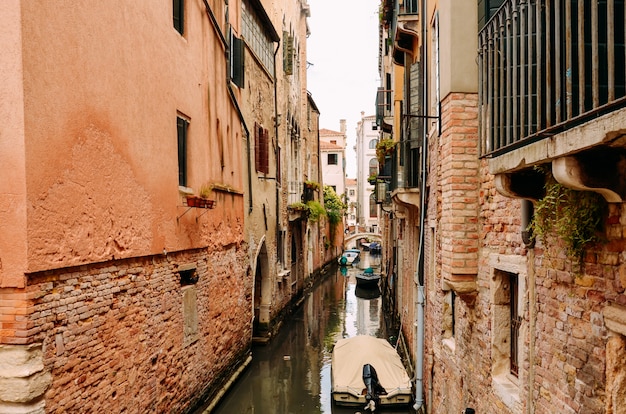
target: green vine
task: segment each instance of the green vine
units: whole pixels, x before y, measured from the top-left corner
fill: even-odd
[[[330,186],[324,186],[323,192],[324,194],[324,205],[326,210],[326,214],[329,220],[330,226],[330,239],[331,243],[334,243],[337,226],[343,222],[343,214],[347,207],[346,205],[336,193],[334,189]]]
[[[326,216],[326,211],[322,205],[317,201],[311,201],[307,202],[307,204],[308,209],[309,219],[312,223],[319,221],[320,217]]]
[[[601,241],[600,233],[602,229],[603,219],[607,204],[604,198],[595,192],[577,191],[566,187],[560,184],[555,180],[550,171],[541,167],[537,169],[546,173],[545,196],[536,202],[534,209],[534,215],[529,227],[533,238],[540,236],[545,242],[548,235],[555,235],[565,242],[568,257],[582,264],[585,249],[590,245]]]

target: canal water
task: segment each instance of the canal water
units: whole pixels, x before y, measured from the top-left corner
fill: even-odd
[[[370,265],[375,269],[380,266],[380,257],[363,252],[359,264],[347,268],[331,267],[325,279],[307,295],[302,304],[283,325],[268,345],[254,345],[252,362],[213,412],[219,414],[311,414],[315,413],[352,414],[365,411],[361,407],[353,408],[337,407],[331,403],[331,355],[333,346],[338,339],[360,335],[369,335],[386,338],[397,334],[386,329],[382,309],[382,297],[377,289],[357,290],[355,275]],[[375,413],[385,413],[383,409],[377,409]]]

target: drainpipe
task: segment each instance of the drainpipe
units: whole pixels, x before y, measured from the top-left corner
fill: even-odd
[[[275,198],[276,196],[275,205],[276,210],[275,217],[277,221],[276,226],[275,235],[277,244],[281,236],[280,231],[281,220],[280,207],[280,193],[278,179],[279,173],[278,168],[283,165],[279,161],[279,138],[278,129],[279,125],[278,114],[277,89],[276,58],[280,48],[280,40],[276,44],[276,49],[274,53],[274,125],[276,141],[275,150],[275,155],[277,171],[275,173],[276,178],[275,183]],[[283,178],[282,174],[280,174],[281,180],[281,186]],[[282,239],[280,244],[282,247]],[[279,251],[279,258],[281,256]]]
[[[425,61],[427,54],[427,44],[426,40],[427,30],[425,20],[427,8],[426,7],[426,0],[421,0],[422,7],[420,19],[422,35],[420,55],[421,75],[423,80],[422,91],[422,114],[423,118],[421,170],[420,207],[420,221],[418,255],[417,272],[417,318],[416,322],[417,326],[416,366],[415,399],[414,409],[423,411],[424,407],[423,384],[424,337],[424,316],[425,304],[424,281],[424,247],[426,212],[427,155],[428,145],[428,122],[426,122],[428,115],[428,76],[427,65]]]

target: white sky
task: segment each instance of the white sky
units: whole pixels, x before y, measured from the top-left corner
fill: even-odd
[[[366,115],[374,115],[376,92],[380,83],[378,71],[378,12],[380,0],[307,0],[311,10],[311,16],[308,20],[311,34],[307,40],[307,59],[310,64],[307,73],[308,88],[320,112],[320,127],[336,131],[340,130],[340,119],[345,119],[348,142],[346,152],[347,164],[346,173],[349,178],[356,178],[356,155],[353,149],[356,135],[355,130],[363,110]]]

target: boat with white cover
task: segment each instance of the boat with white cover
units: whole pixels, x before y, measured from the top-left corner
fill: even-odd
[[[407,406],[412,402],[412,388],[410,379],[397,352],[387,340],[366,335],[360,335],[353,337],[338,340],[333,348],[331,365],[332,399],[337,405],[362,406],[373,411],[376,407]]]

